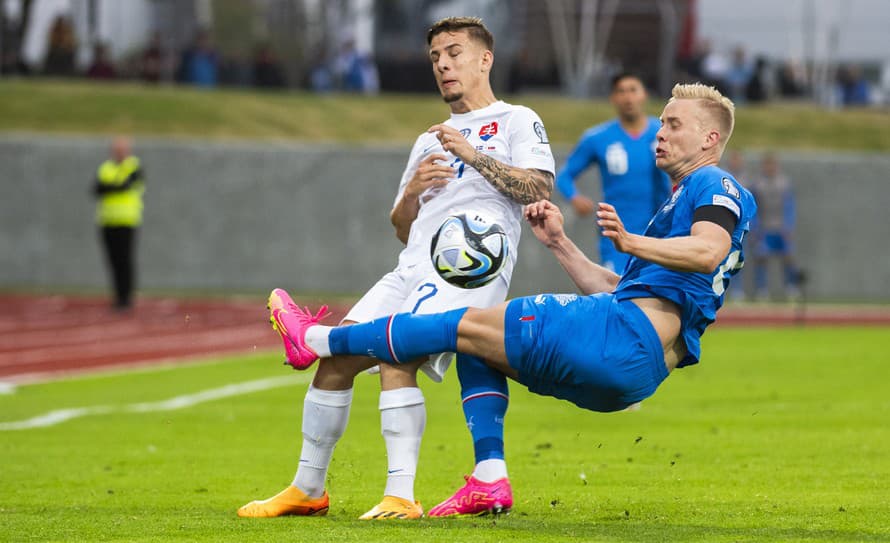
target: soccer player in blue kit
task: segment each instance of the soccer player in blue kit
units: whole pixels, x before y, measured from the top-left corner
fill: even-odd
[[[598,165],[604,201],[614,206],[628,232],[636,234],[644,233],[648,223],[670,192],[670,183],[665,173],[655,166],[656,133],[660,125],[659,120],[645,114],[644,108],[647,98],[645,86],[639,77],[630,73],[620,73],[612,78],[610,101],[618,114],[616,118],[593,127],[585,132],[557,175],[556,188],[570,202],[578,216],[587,216],[595,210],[595,203],[576,189],[576,178],[592,164]],[[619,251],[609,239],[601,236],[599,244],[600,262],[604,267],[621,274],[631,255]]]
[[[742,266],[743,239],[756,212],[755,198],[730,175],[717,166],[734,125],[734,105],[714,88],[699,84],[676,85],[662,114],[655,160],[671,179],[674,193],[661,206],[643,236],[628,232],[613,205],[598,204],[598,225],[619,251],[632,255],[622,277],[588,259],[563,232],[563,217],[557,207],[546,199],[527,205],[524,214],[537,238],[550,249],[583,294],[545,294],[515,299],[487,309],[466,308],[426,315],[399,313],[361,324],[337,327],[321,326],[315,316],[298,308],[284,291],[276,288],[270,297],[271,317],[280,335],[292,344],[287,361],[297,369],[306,369],[319,358],[341,353],[369,355],[394,365],[431,353],[451,351],[473,356],[537,393],[571,401],[580,407],[601,412],[618,411],[651,395],[673,369],[697,363],[701,359],[700,337],[715,318],[730,278]]]

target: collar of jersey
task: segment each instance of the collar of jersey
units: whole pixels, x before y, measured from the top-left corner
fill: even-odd
[[[506,105],[504,101],[498,100],[497,101],[480,109],[470,111],[466,113],[451,113],[451,119],[456,120],[461,120],[463,121],[472,119],[481,116],[497,112],[497,110],[505,107]]]

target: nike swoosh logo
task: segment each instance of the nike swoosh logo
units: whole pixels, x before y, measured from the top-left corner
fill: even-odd
[[[388,470],[388,472],[386,473],[391,474],[396,473],[402,471],[404,471],[404,469],[396,469],[394,470]]]

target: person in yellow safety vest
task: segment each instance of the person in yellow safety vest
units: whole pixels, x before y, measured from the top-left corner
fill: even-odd
[[[134,249],[137,231],[142,222],[144,183],[144,173],[139,158],[131,154],[131,141],[125,137],[116,137],[111,144],[111,158],[102,163],[97,170],[93,193],[97,199],[97,221],[100,227],[100,235],[105,251],[115,294],[114,308],[121,311],[130,310],[135,281],[134,260]]]

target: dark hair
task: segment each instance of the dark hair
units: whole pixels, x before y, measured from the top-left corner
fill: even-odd
[[[437,35],[443,32],[454,32],[462,30],[466,30],[469,37],[476,40],[481,43],[490,51],[494,51],[494,38],[490,31],[486,28],[480,17],[448,17],[438,21],[431,26],[427,33],[427,42],[429,46],[433,38]]]
[[[610,88],[613,93],[617,86],[622,80],[630,78],[631,79],[635,79],[640,82],[645,89],[645,84],[642,78],[637,74],[633,72],[627,71],[623,71],[614,75],[611,79],[611,84]]]

